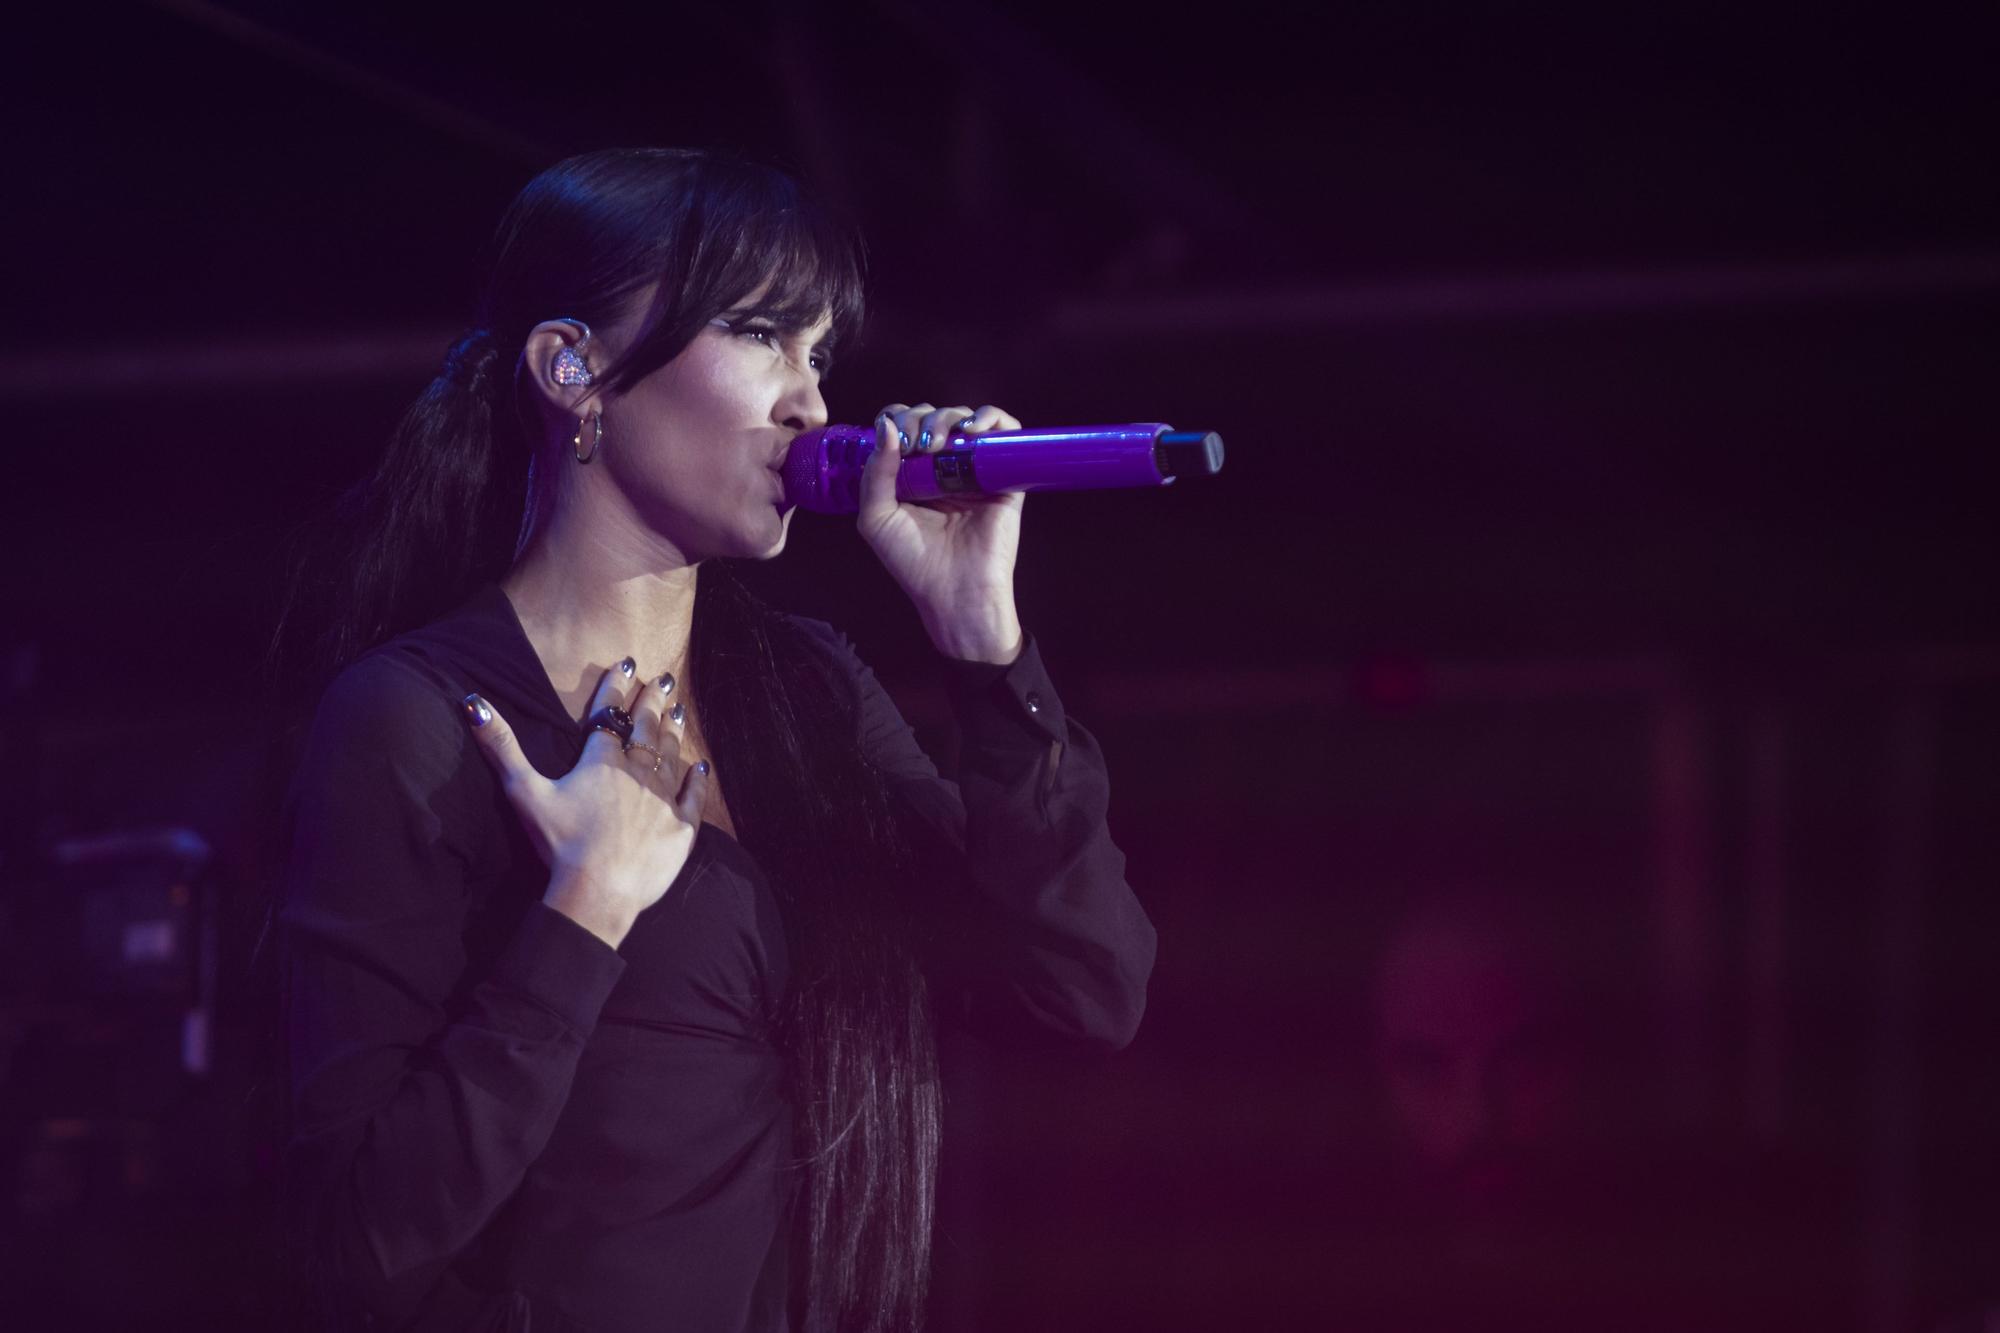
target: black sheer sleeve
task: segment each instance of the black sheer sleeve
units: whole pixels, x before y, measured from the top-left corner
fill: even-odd
[[[337,681],[319,710],[292,796],[292,842],[282,914],[293,1135],[287,1153],[288,1192],[319,1297],[345,1327],[400,1327],[437,1296],[446,1268],[494,1217],[545,1144],[569,1090],[580,1053],[624,961],[603,942],[533,898],[495,956],[472,959],[465,940],[471,900],[491,867],[485,846],[501,843],[497,790],[465,732],[453,689],[414,657],[385,651],[354,665]]]
[[[957,782],[942,778],[887,694],[841,636],[823,629],[853,679],[858,698],[860,743],[914,817],[926,854],[928,904],[939,923],[939,944],[929,971],[941,1010],[987,1032],[1020,1032],[1024,1021],[1042,1032],[1117,1050],[1131,1043],[1138,1029],[1156,948],[1155,930],[1124,877],[1124,860],[1107,829],[1108,779],[1095,738],[1066,715],[1032,638],[1009,667],[962,663],[945,664],[962,746]]]

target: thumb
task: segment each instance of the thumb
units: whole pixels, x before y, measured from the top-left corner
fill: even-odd
[[[461,702],[474,739],[480,751],[494,768],[510,798],[518,806],[522,805],[538,785],[546,781],[526,759],[510,726],[482,696],[473,693],[465,696]]]

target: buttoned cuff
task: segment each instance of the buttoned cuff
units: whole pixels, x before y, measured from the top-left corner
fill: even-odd
[[[492,979],[533,1001],[585,1036],[593,1031],[604,1005],[625,967],[625,959],[595,934],[539,900],[531,905],[491,973]]]
[[[1065,741],[1068,730],[1062,704],[1049,680],[1035,640],[1029,634],[1017,659],[1008,665],[945,660],[947,685],[965,744],[1011,746],[1040,749]]]

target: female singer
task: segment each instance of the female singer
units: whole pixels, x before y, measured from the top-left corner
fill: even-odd
[[[857,529],[920,615],[950,683],[963,744],[959,780],[943,781],[873,677],[835,630],[764,607],[730,575],[729,562],[778,556],[790,521],[777,470],[793,437],[827,422],[821,380],[862,309],[857,246],[783,173],[708,152],[618,149],[571,158],[531,181],[501,221],[479,319],[408,414],[349,515],[351,542],[319,660],[338,674],[320,703],[294,787],[283,925],[292,1130],[287,1162],[292,1211],[324,1318],[340,1328],[640,1330],[913,1329],[922,1319],[939,1120],[933,1022],[1020,1023],[1111,1048],[1129,1042],[1140,1016],[1155,940],[1105,829],[1106,783],[1096,743],[1067,718],[1011,597],[1021,496],[898,504],[894,470],[903,451],[939,447],[950,431],[1016,427],[1001,409],[891,405],[880,414]]]

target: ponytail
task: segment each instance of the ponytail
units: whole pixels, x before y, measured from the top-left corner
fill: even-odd
[[[525,505],[530,449],[511,408],[511,365],[491,329],[474,328],[452,344],[440,371],[400,419],[373,474],[342,496],[308,539],[278,624],[277,670],[293,682],[320,686],[371,645],[442,615],[482,583],[498,578],[511,563]]]

